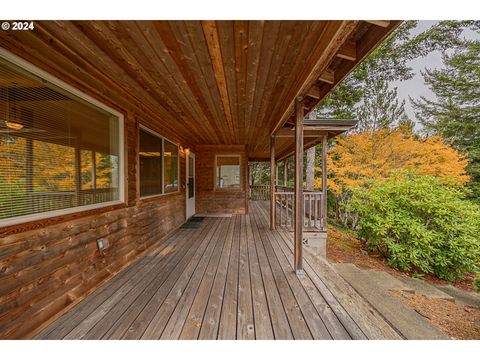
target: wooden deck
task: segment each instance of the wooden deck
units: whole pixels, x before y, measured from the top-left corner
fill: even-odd
[[[250,202],[250,215],[237,215],[227,218],[206,218],[198,229],[180,229],[138,261],[130,266],[38,334],[36,339],[385,339],[396,339],[400,336],[348,285],[341,279],[325,261],[317,259],[307,251],[305,255],[305,274],[298,276],[293,272],[292,238],[289,232],[269,230],[267,202]]]

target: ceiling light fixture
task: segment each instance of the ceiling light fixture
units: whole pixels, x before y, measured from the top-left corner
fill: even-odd
[[[25,127],[21,124],[16,122],[10,121],[5,121],[5,124],[7,128],[14,130],[20,130]]]

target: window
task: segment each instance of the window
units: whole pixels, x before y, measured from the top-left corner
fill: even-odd
[[[140,130],[140,150],[139,154],[140,158],[140,196],[148,196],[162,194],[162,139],[144,130]]]
[[[167,140],[164,140],[164,169],[165,173],[164,182],[164,189],[165,193],[175,192],[178,191],[178,146],[172,143]]]
[[[230,155],[216,155],[216,188],[235,189],[240,189],[240,156]]]
[[[141,197],[146,197],[175,192],[179,190],[179,186],[178,182],[179,176],[178,172],[179,168],[179,150],[177,145],[163,138],[151,131],[145,128],[140,129],[139,151],[140,173],[140,193]]]
[[[121,145],[123,121],[121,115],[83,94],[56,80],[27,64],[32,73],[0,57],[0,227],[51,216],[103,206],[107,203],[121,202],[123,198],[121,171]]]

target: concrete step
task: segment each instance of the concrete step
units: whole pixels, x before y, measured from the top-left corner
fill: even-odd
[[[384,284],[380,287],[378,284],[381,277],[389,279],[383,275],[371,274],[376,272],[361,270],[352,264],[332,264],[336,271],[362,296],[400,333],[407,339],[450,339],[434,326],[426,319],[400,300],[389,294],[387,289],[389,285]],[[396,286],[400,286],[392,281]]]
[[[452,296],[456,303],[463,306],[467,305],[480,308],[480,294],[459,289],[451,285],[436,285],[436,288]]]
[[[359,270],[366,274],[376,285],[386,290],[398,290],[413,293],[414,289],[410,285],[399,280],[393,276],[386,272],[380,271]]]
[[[423,280],[411,278],[402,278],[402,282],[411,287],[415,293],[415,294],[419,295],[423,295],[430,298],[435,299],[443,299],[454,302],[454,298],[452,296]]]

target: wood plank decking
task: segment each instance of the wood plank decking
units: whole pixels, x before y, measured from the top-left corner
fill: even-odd
[[[383,318],[356,293],[325,261],[305,252],[305,275],[297,276],[293,271],[293,247],[291,234],[282,230],[269,230],[267,202],[251,202],[249,215],[235,215],[229,218],[206,218],[199,229],[180,229],[144,256],[38,334],[36,339],[386,339],[401,338]]]

